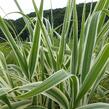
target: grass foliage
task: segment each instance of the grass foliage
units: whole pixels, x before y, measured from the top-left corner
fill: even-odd
[[[85,17],[86,4],[84,4],[83,11],[81,26],[81,31],[79,36],[78,31],[78,19],[76,5],[76,0],[68,0],[64,20],[62,26],[62,32],[58,33],[54,27],[53,29],[53,22],[50,24],[49,20],[43,17],[43,6],[44,0],[41,0],[39,9],[34,0],[32,0],[33,6],[36,14],[36,18],[30,18],[25,15],[19,4],[17,0],[14,0],[19,10],[19,14],[23,15],[24,20],[26,25],[25,25],[24,29],[28,29],[29,35],[28,41],[22,41],[19,37],[23,30],[22,30],[20,34],[17,34],[13,27],[12,27],[0,16],[0,27],[6,38],[8,42],[1,43],[0,52],[0,109],[96,109],[94,108],[101,109],[109,109],[109,104],[105,103],[89,103],[95,91],[98,90],[106,97],[105,95],[108,90],[104,90],[103,87],[99,84],[108,74],[108,69],[107,69],[109,54],[109,44],[107,40],[109,29],[109,21],[105,21],[105,17],[109,15],[109,0],[100,0],[98,1],[93,12],[90,8],[90,12],[87,18]],[[11,34],[10,29],[16,33],[16,38]],[[45,23],[42,22],[45,21]]]

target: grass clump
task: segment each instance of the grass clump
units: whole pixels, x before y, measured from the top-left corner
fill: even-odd
[[[15,57],[12,63],[7,63],[6,56],[4,56],[3,52],[0,52],[0,109],[13,109],[17,108],[34,109],[32,108],[39,109],[92,109],[109,108],[109,104],[105,103],[91,103],[90,105],[90,100],[94,94],[95,90],[99,89],[99,84],[107,74],[107,69],[109,53],[109,43],[105,41],[108,36],[109,21],[105,22],[105,18],[109,13],[108,8],[109,4],[108,0],[99,0],[95,7],[94,11],[91,10],[87,18],[85,16],[86,4],[84,4],[80,34],[80,38],[78,40],[78,19],[76,7],[76,0],[68,0],[65,16],[62,26],[62,32],[58,33],[49,22],[47,19],[43,18],[43,4],[44,0],[41,0],[40,8],[38,9],[34,0],[32,0],[33,6],[35,10],[36,17],[32,19],[25,15],[19,4],[17,0],[14,0],[20,12],[18,13],[22,14],[27,28],[29,32],[29,40],[24,42],[18,39],[14,39],[9,29],[9,27],[2,17],[0,17],[0,27],[4,34],[10,46],[13,53],[8,55],[11,57],[14,53]],[[42,21],[45,20],[46,24]],[[73,14],[73,19],[71,18]]]

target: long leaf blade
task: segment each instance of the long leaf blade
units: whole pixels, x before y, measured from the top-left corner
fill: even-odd
[[[88,29],[87,35],[85,40],[86,40],[83,53],[84,53],[83,57],[83,61],[82,65],[83,63],[82,70],[82,81],[84,81],[84,77],[85,79],[87,72],[88,74],[89,68],[90,70],[91,61],[93,50],[96,40],[97,36],[96,38],[97,34],[98,27],[99,21],[99,17],[100,13],[95,13],[97,14],[92,15],[91,21],[89,27],[89,31]]]
[[[24,74],[25,74],[25,77],[26,75],[29,80],[29,76],[27,64],[26,60],[24,59],[22,54],[21,54],[20,50],[15,41],[13,37],[12,36],[12,35],[9,30],[3,19],[0,17],[0,27],[3,32],[5,35],[5,36],[9,42],[9,43],[11,46],[18,60],[19,64],[22,69]]]
[[[77,15],[76,4],[76,0],[73,0],[73,42],[72,46],[73,44],[72,49],[72,54],[71,67],[71,73],[73,74],[77,74],[78,62],[78,20]]]
[[[95,82],[97,77],[102,73],[105,73],[103,72],[102,71],[106,65],[107,62],[109,57],[109,44],[105,45],[105,46],[101,51],[98,56],[94,64],[89,72],[86,77],[81,88],[78,96],[76,102],[78,103],[79,100],[81,100],[81,98],[85,95],[88,90],[89,92],[89,90],[92,86],[94,82]]]
[[[31,77],[32,77],[33,74],[35,70],[38,63],[39,52],[41,39],[41,31],[39,23],[39,20],[37,20],[35,26],[33,33],[33,42],[32,47],[30,51],[29,58],[29,69]],[[40,9],[39,12],[41,16],[40,16],[42,20],[42,14],[43,16],[42,12],[43,14],[43,0],[42,0],[40,5]]]
[[[75,109],[108,109],[109,108],[109,104],[105,103],[94,103],[92,104],[88,104],[88,105],[77,108]]]
[[[45,80],[43,81],[44,82],[29,92],[26,93],[18,97],[19,98],[28,98],[32,96],[37,95],[50,89],[63,81],[71,77],[73,75],[69,73],[67,73],[63,70],[59,70],[61,71],[58,71]]]

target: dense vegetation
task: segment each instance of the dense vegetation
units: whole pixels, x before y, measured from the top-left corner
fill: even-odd
[[[108,39],[109,27],[109,19],[105,20],[107,15],[109,16],[109,0],[99,0],[93,9],[92,6],[87,14],[87,11],[85,2],[82,9],[81,21],[78,20],[78,13],[76,5],[76,0],[68,0],[66,8],[64,14],[64,19],[61,26],[60,30],[56,29],[60,27],[54,27],[61,24],[57,24],[53,23],[53,19],[49,20],[43,16],[43,2],[46,0],[41,0],[40,7],[38,10],[35,0],[32,0],[33,5],[35,12],[35,17],[29,17],[24,13],[17,0],[14,0],[19,10],[19,13],[23,15],[23,23],[19,22],[19,25],[22,25],[22,29],[16,30],[16,24],[13,24],[8,21],[8,22],[1,17],[0,18],[0,28],[6,39],[5,42],[0,43],[0,109],[109,109],[109,103],[107,102],[109,93],[109,89],[107,85],[109,74],[109,43]],[[26,33],[27,34],[22,37],[26,36],[27,40],[23,40],[19,37]]]

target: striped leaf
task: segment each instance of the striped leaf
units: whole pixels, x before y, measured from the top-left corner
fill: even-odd
[[[72,49],[72,54],[71,67],[71,73],[73,74],[77,74],[78,62],[78,20],[77,15],[76,4],[76,0],[73,0],[73,40],[72,44],[73,42],[72,46],[73,44]]]
[[[85,35],[87,35],[85,40],[85,44],[83,54],[83,62],[82,65],[83,63],[82,70],[82,81],[84,81],[84,79],[86,76],[90,68],[93,51],[93,47],[94,48],[97,36],[97,31],[98,33],[97,29],[98,31],[99,17],[100,13],[98,12],[99,13],[95,13],[95,14],[91,16],[91,21],[89,22],[90,24],[89,25],[89,29],[87,30],[87,34]]]
[[[37,20],[35,26],[33,33],[33,41],[29,56],[29,68],[31,78],[32,76],[33,75],[35,70],[36,70],[36,67],[38,63],[39,51],[40,47],[41,43],[40,45],[41,39],[41,30],[39,24],[39,20]],[[40,16],[42,20],[42,14],[43,16],[42,12],[43,14],[43,0],[41,2],[41,3],[39,12],[41,16]]]
[[[29,105],[30,105],[31,101],[27,100],[29,101],[26,100],[24,101],[18,101],[11,104],[12,107],[9,109],[15,109],[19,108],[22,109],[24,107],[22,106]],[[8,109],[10,108],[6,105],[5,105],[0,108],[2,109]]]
[[[27,63],[22,54],[17,44],[14,39],[7,26],[2,18],[0,16],[0,27],[1,29],[5,35],[5,36],[9,42],[9,43],[11,46],[16,56],[20,66],[21,67],[23,72],[27,78],[28,79],[29,79],[29,75],[28,70]]]
[[[33,5],[38,19],[39,20],[39,24],[41,29],[42,35],[46,42],[46,45],[48,49],[49,54],[48,52],[48,54],[50,59],[50,63],[54,69],[56,69],[56,65],[54,57],[51,46],[52,46],[52,43],[47,30],[46,29],[46,28],[42,21],[40,17],[40,12],[39,14],[38,9],[36,5],[34,0],[32,0]]]
[[[64,51],[66,47],[66,39],[67,37],[70,24],[72,12],[73,8],[72,7],[73,3],[72,0],[68,0],[67,6],[64,19],[62,31],[61,38],[59,46],[59,48],[57,56],[57,69],[59,70],[61,67],[64,60],[64,57],[63,59],[64,55]]]
[[[99,75],[101,75],[101,73],[105,73],[101,71],[104,70],[104,66],[105,67],[109,57],[109,44],[108,44],[106,45],[105,46],[101,51],[98,56],[95,62],[90,70],[86,76],[85,80],[84,81],[82,86],[81,86],[79,94],[76,101],[78,103],[79,100],[81,100],[81,98],[85,95],[87,91],[89,91],[92,86],[96,80]]]
[[[77,108],[75,109],[108,109],[109,108],[109,104],[105,103],[94,103],[92,104],[88,104],[88,105]]]
[[[48,90],[57,85],[63,81],[71,77],[73,75],[69,73],[67,73],[63,70],[59,70],[61,71],[58,71],[52,75],[48,78],[43,81],[42,83],[32,90],[31,91],[24,94],[20,96],[17,97],[20,98],[24,98],[22,99],[26,98],[33,97],[31,96],[37,95]]]
[[[42,93],[44,95],[56,102],[61,106],[59,107],[62,107],[64,109],[69,109],[69,102],[67,98],[61,90],[55,87],[53,87],[53,88],[49,90]],[[33,89],[43,83],[44,82],[35,82],[37,83],[33,83],[23,86],[19,87],[18,91],[19,90],[26,91],[29,91]]]

